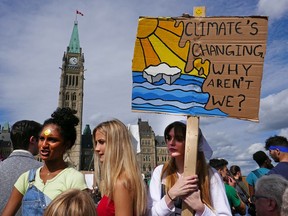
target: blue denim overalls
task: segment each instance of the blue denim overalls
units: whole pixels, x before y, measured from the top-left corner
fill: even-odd
[[[44,211],[47,206],[51,201],[52,200],[48,197],[42,192],[35,187],[33,183],[35,182],[36,169],[31,169],[29,172],[28,181],[29,179],[29,187],[22,200],[22,215],[25,216],[43,216]]]

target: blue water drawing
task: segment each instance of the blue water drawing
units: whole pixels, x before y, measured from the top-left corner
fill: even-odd
[[[209,94],[202,91],[202,87],[205,79],[200,77],[189,75],[182,74],[172,85],[168,84],[162,79],[152,84],[147,81],[143,76],[143,72],[133,72],[132,104],[132,110],[137,111],[146,111],[166,113],[171,113],[187,115],[198,116],[221,116],[225,117],[228,115],[219,109],[206,110],[205,106],[208,102],[209,98]]]

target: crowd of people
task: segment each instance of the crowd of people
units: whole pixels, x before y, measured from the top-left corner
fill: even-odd
[[[164,137],[170,157],[168,161],[156,167],[153,171],[149,184],[144,181],[139,168],[130,133],[126,126],[120,120],[114,119],[100,123],[94,129],[92,134],[94,146],[94,188],[98,188],[101,195],[98,200],[92,199],[92,193],[88,188],[83,174],[68,164],[64,159],[65,153],[74,147],[76,136],[76,127],[79,122],[75,111],[69,108],[57,108],[43,124],[33,121],[24,120],[16,122],[12,127],[10,135],[14,150],[9,157],[0,163],[0,211],[2,216],[21,215],[26,216],[31,215],[58,216],[62,215],[89,216],[142,216],[147,215],[156,216],[172,216],[181,215],[184,205],[194,215],[199,216],[234,215],[281,216],[288,215],[288,143],[287,138],[280,136],[274,136],[267,139],[265,143],[265,149],[269,151],[269,155],[277,164],[273,166],[269,157],[264,151],[256,151],[252,157],[259,167],[248,174],[245,180],[242,175],[240,166],[234,164],[228,168],[228,161],[220,158],[211,158],[213,152],[200,128],[198,132],[198,148],[196,164],[196,173],[192,175],[185,175],[184,170],[186,135],[186,124],[178,121],[171,123],[165,128]],[[41,162],[34,160],[36,154],[40,156]]]

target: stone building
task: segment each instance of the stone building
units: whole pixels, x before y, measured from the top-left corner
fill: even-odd
[[[10,154],[13,150],[12,141],[11,143],[10,136],[10,131],[11,129],[9,123],[4,123],[2,127],[0,124],[0,161],[6,159]]]
[[[155,136],[154,132],[151,127],[147,121],[143,121],[140,119],[138,119],[139,130],[140,140],[140,153],[137,154],[137,160],[140,167],[141,173],[143,173],[148,179],[151,175],[151,173],[156,166],[156,155],[155,140]]]
[[[157,136],[155,137],[156,153],[156,157],[157,165],[163,164],[167,161],[169,160],[169,154],[167,146],[165,142],[164,136]]]
[[[92,133],[89,125],[87,123],[82,134],[81,153],[81,165],[80,170],[84,170],[89,171],[94,169],[93,156],[94,151],[93,150],[93,146]]]
[[[79,22],[75,21],[69,45],[64,53],[62,60],[60,87],[58,105],[60,107],[69,107],[77,111],[76,115],[80,119],[78,126],[76,127],[77,137],[76,142],[72,149],[68,153],[65,160],[71,163],[76,169],[80,169],[81,145],[82,124],[83,106],[83,101],[84,71],[84,55],[80,46],[79,36],[78,31],[78,23]]]
[[[152,128],[147,121],[143,121],[140,119],[138,119],[139,130],[140,138],[140,153],[137,154],[137,158],[141,171],[145,176],[146,178],[150,178],[151,174],[155,167],[161,164],[164,164],[168,159],[169,161],[169,156],[166,144],[163,136],[155,136],[155,134]]]

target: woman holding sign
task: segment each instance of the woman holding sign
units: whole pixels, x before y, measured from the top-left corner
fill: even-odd
[[[185,202],[190,210],[195,212],[198,215],[208,216],[213,215],[231,215],[229,204],[226,195],[224,185],[218,173],[209,167],[206,163],[205,157],[210,158],[212,154],[212,150],[199,130],[197,164],[197,174],[184,177],[184,161],[185,151],[186,125],[181,122],[174,122],[167,126],[164,132],[164,136],[169,152],[171,159],[163,165],[159,165],[153,172],[149,188],[149,200],[148,207],[150,210],[150,215],[166,216],[167,215],[181,215],[182,202]]]

